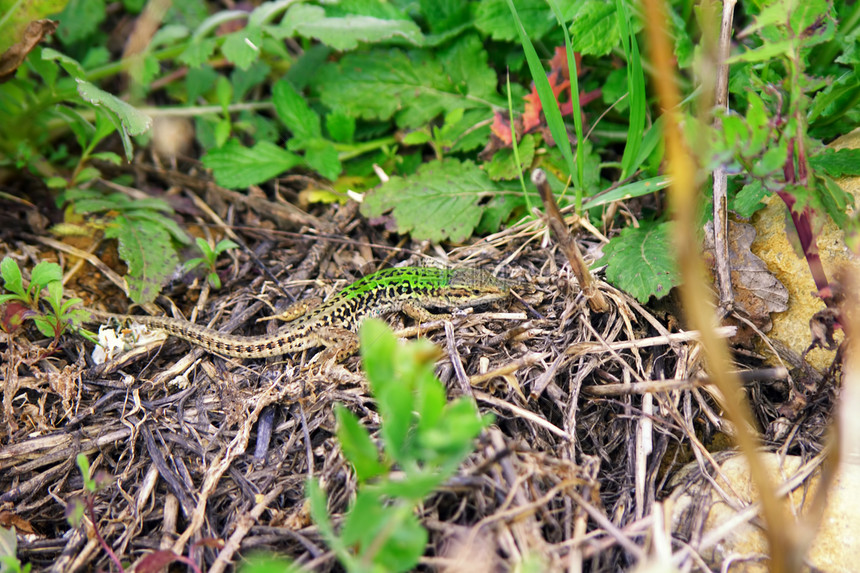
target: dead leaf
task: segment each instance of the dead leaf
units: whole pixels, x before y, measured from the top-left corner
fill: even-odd
[[[543,114],[543,108],[534,83],[532,83],[531,92],[523,98],[526,102],[523,113],[513,121],[513,126],[519,138],[528,133],[539,132],[548,144],[555,145]],[[547,75],[552,90],[563,116],[572,114],[573,105],[570,96],[570,72],[568,68],[565,47],[556,47],[554,56],[550,61],[551,68]],[[494,115],[489,142],[479,156],[482,160],[489,160],[498,149],[511,147],[512,143],[511,123],[505,111],[497,111]],[[586,93],[580,93],[580,107],[601,96],[601,89]],[[580,54],[575,54],[575,61],[577,68],[577,77],[582,75]],[[567,93],[567,98],[560,97]],[[565,99],[562,103],[559,99]]]
[[[752,253],[750,248],[756,236],[755,228],[751,225],[729,220],[728,233],[729,262],[734,300],[736,308],[746,314],[750,321],[765,333],[772,327],[770,313],[786,311],[788,307],[788,290],[769,270],[763,260]],[[713,264],[713,225],[710,221],[706,226],[704,255]],[[738,334],[733,342],[746,346],[751,340],[753,332],[744,332],[740,323]]]
[[[33,50],[46,35],[51,34],[57,29],[58,22],[46,19],[42,19],[29,22],[24,32],[23,37],[20,41],[14,44],[0,56],[0,83],[4,83],[10,79],[26,58],[29,53]]]

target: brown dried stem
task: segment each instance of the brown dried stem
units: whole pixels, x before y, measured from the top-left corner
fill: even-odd
[[[695,233],[697,198],[697,165],[681,130],[680,97],[674,73],[675,61],[665,26],[667,19],[664,3],[659,0],[645,0],[646,28],[653,63],[655,85],[661,106],[664,110],[666,150],[672,183],[669,192],[676,219],[675,232],[675,243],[683,280],[681,294],[685,311],[691,326],[701,331],[703,347],[707,356],[709,374],[724,396],[722,405],[735,430],[735,437],[749,465],[751,476],[761,500],[770,550],[770,569],[777,572],[797,570],[800,564],[794,551],[794,527],[774,493],[775,488],[757,451],[760,444],[759,438],[752,430],[752,417],[748,403],[742,399],[742,386],[737,376],[731,372],[731,363],[728,346],[713,332],[714,317],[708,302],[710,294],[704,283],[704,271]]]
[[[607,303],[601,292],[596,288],[594,280],[575,241],[566,225],[549,186],[545,172],[541,169],[536,169],[532,171],[531,179],[538,189],[546,211],[546,219],[562,250],[568,260],[591,309],[596,312],[605,313],[609,308]]]

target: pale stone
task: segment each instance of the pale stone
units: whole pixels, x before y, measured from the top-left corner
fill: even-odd
[[[690,476],[698,470],[696,464],[690,464],[672,480],[676,488],[670,497],[673,503],[672,514],[673,534],[685,540],[692,540],[691,545],[696,546],[698,541],[736,516],[739,510],[758,498],[751,483],[748,466],[743,456],[736,455],[721,463],[722,475],[714,480],[728,495],[737,509],[730,506],[708,482],[700,479],[691,485]],[[828,489],[829,493],[825,512],[806,557],[806,563],[822,571],[835,573],[860,571],[860,494],[860,465],[844,463]],[[767,572],[766,559],[769,549],[764,533],[748,520],[730,527],[720,542],[699,552],[711,568],[734,573],[763,573]],[[787,514],[796,518],[805,514],[818,486],[819,476],[815,474],[790,493]],[[761,455],[772,480],[782,484],[802,465],[800,457],[787,456],[781,464],[778,454],[767,453]]]

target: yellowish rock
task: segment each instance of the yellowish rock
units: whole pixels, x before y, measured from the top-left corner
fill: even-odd
[[[738,520],[741,509],[759,498],[751,482],[748,465],[742,456],[735,455],[722,463],[720,475],[714,480],[729,497],[728,503],[707,480],[691,478],[698,470],[695,463],[690,465],[672,481],[677,486],[671,497],[673,535],[692,543],[694,550],[703,540],[718,539],[708,547],[698,547],[700,555],[712,569],[735,573],[767,573],[766,559],[769,549],[763,531],[748,520]],[[847,463],[842,465],[836,478],[829,488],[826,508],[818,530],[806,556],[806,562],[817,570],[833,573],[856,572],[860,558],[860,497],[856,493],[860,487],[860,465]],[[794,474],[802,464],[800,457],[788,456],[783,460],[776,453],[763,454],[763,460],[772,480],[781,484]],[[819,476],[815,474],[789,494],[790,516],[805,516],[818,487]]]
[[[806,261],[791,244],[786,229],[793,229],[785,204],[778,196],[774,195],[764,201],[767,206],[754,215],[752,221],[757,231],[757,236],[751,248],[753,253],[764,260],[771,272],[785,285],[789,292],[789,310],[772,315],[773,328],[767,335],[781,342],[800,355],[811,343],[809,321],[815,313],[825,308],[824,303],[815,295],[816,289]],[[828,220],[817,235],[817,243],[820,255],[828,280],[832,280],[835,270],[844,265],[852,265],[860,269],[860,264],[845,244],[844,231]],[[830,367],[835,352],[816,348],[807,357],[810,364],[820,370]],[[832,149],[860,148],[860,128],[838,139],[831,144]],[[841,187],[854,195],[856,201],[860,204],[860,177],[838,179]],[[759,350],[769,356],[769,351],[762,346]]]

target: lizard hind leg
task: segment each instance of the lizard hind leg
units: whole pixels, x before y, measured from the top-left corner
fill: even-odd
[[[262,317],[257,320],[258,323],[273,320],[281,320],[285,322],[291,322],[309,313],[320,305],[323,300],[319,297],[312,297],[295,302],[278,314],[266,317]]]

